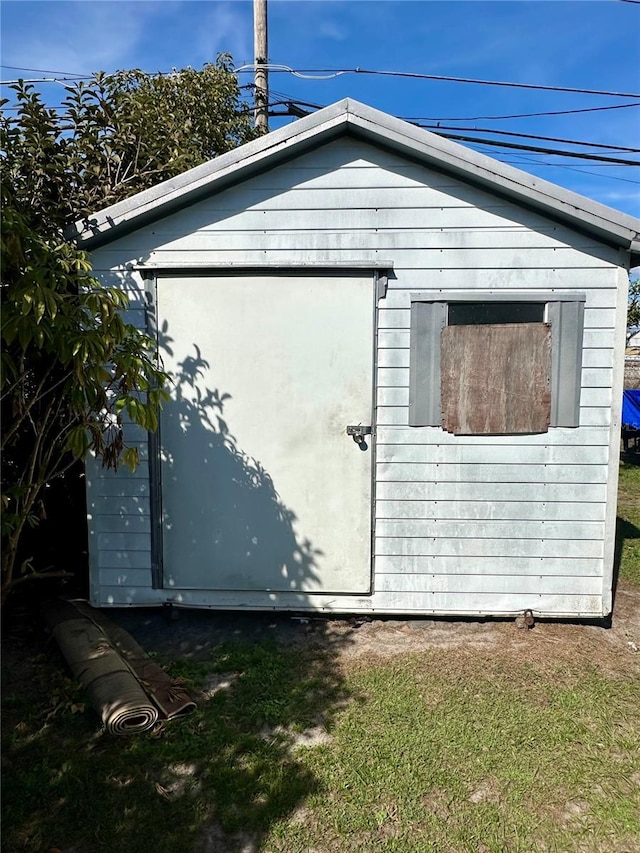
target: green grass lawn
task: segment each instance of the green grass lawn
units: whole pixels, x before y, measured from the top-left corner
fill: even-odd
[[[620,468],[620,477],[618,495],[618,532],[621,555],[620,562],[620,578],[640,587],[640,463],[632,464],[628,462],[622,462]]]
[[[51,647],[26,665],[3,694],[3,850],[12,853],[58,849],[65,853],[180,853],[222,851],[331,851],[438,851],[528,851],[640,851],[640,654],[608,641],[603,628],[545,625],[523,633],[508,625],[503,640],[488,647],[456,646],[383,658],[341,656],[339,641],[280,646],[273,642],[222,644],[207,662],[179,661],[168,668],[194,691],[203,691],[195,713],[147,735],[116,739],[97,732],[96,717],[63,671]],[[626,585],[640,584],[640,467],[622,466],[620,489],[621,578]],[[322,735],[317,742],[299,736],[308,731]],[[230,682],[228,689],[213,690],[220,680]]]

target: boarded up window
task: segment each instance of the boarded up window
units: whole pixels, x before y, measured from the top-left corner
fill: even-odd
[[[441,331],[446,327],[488,326],[514,324],[520,325],[549,323],[551,327],[551,377],[549,390],[551,397],[551,427],[578,427],[580,423],[581,380],[585,294],[576,292],[529,292],[517,298],[471,291],[459,291],[447,293],[426,291],[419,294],[412,294],[411,315],[408,425],[442,427],[441,376]],[[483,350],[479,364],[488,365],[488,357]],[[512,385],[506,385],[506,393]]]
[[[539,433],[548,431],[551,415],[551,326],[543,323],[509,323],[498,325],[454,325],[443,328],[441,334],[441,387],[442,425],[445,430],[457,434],[510,434]]]

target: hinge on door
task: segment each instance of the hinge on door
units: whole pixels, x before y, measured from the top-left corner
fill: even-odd
[[[388,275],[385,273],[375,272],[376,288],[376,295],[377,301],[386,297],[388,283]]]

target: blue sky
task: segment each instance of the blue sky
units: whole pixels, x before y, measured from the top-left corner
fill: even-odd
[[[450,0],[446,2],[391,0],[269,0],[269,61],[296,69],[367,68],[640,94],[640,4],[621,0],[573,0],[561,3],[544,0]],[[138,0],[90,0],[35,2],[28,0],[2,0],[2,80],[43,75],[11,67],[80,74],[137,67],[150,71],[164,71],[189,65],[198,68],[222,51],[231,53],[237,68],[253,60],[252,3],[247,0]],[[347,95],[400,117],[429,117],[449,126],[482,127],[640,149],[640,106],[613,110],[502,120],[470,120],[477,116],[572,110],[640,102],[637,98],[529,90],[482,85],[350,74],[324,79],[303,79],[286,72],[270,74],[271,91],[324,106]],[[481,146],[479,150],[625,212],[640,216],[640,169]],[[61,96],[61,86],[49,83],[41,89],[52,103]],[[600,148],[599,154],[640,161],[640,155]],[[508,140],[542,146],[594,150],[533,140]],[[241,72],[239,81],[250,84],[253,75]],[[272,119],[271,128],[292,119]]]

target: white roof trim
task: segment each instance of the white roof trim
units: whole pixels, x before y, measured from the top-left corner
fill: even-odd
[[[394,267],[394,261],[388,260],[373,259],[369,261],[347,260],[323,262],[311,261],[306,262],[302,261],[292,262],[286,261],[261,261],[248,263],[243,261],[222,261],[189,263],[179,262],[150,263],[132,264],[127,269],[154,272],[169,270],[216,270],[220,269],[259,270],[265,269],[290,270],[336,270],[353,271],[362,270],[368,271],[375,270],[393,271]]]
[[[501,193],[583,230],[593,233],[603,240],[635,253],[640,253],[640,220],[598,203],[475,151],[353,100],[345,99],[255,140],[101,211],[71,227],[69,233],[79,244],[90,248],[110,241],[150,220],[159,218],[210,193],[216,192],[246,177],[249,173],[268,166],[268,160],[279,161],[293,157],[347,131],[456,175],[466,181]]]

